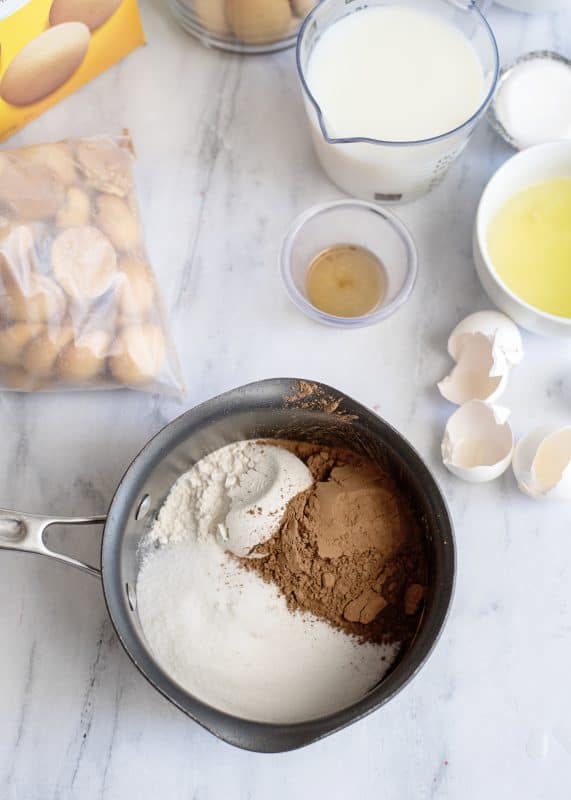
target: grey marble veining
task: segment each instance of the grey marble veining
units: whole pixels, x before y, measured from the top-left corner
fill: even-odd
[[[182,410],[232,386],[266,376],[301,375],[330,382],[375,409],[406,434],[432,466],[449,499],[458,526],[458,581],[452,616],[436,652],[418,678],[387,707],[353,727],[306,750],[276,757],[239,752],[215,740],[153,692],[124,655],[113,633],[98,581],[57,564],[25,555],[0,553],[0,799],[11,800],[150,798],[379,798],[395,800],[568,797],[571,772],[571,695],[568,688],[571,653],[571,511],[566,507],[535,504],[517,493],[511,472],[491,485],[471,486],[458,482],[443,470],[438,450],[443,424],[453,409],[438,397],[434,384],[450,367],[444,347],[449,331],[464,314],[487,306],[471,262],[471,229],[478,199],[489,175],[511,152],[483,123],[465,153],[436,192],[396,211],[410,227],[421,252],[419,283],[409,304],[390,320],[374,328],[346,333],[313,325],[290,305],[280,285],[276,258],[283,233],[294,216],[311,204],[341,196],[320,172],[312,152],[295,75],[293,52],[247,60],[205,49],[178,29],[159,1],[142,3],[149,44],[14,137],[13,145],[131,127],[139,157],[138,176],[149,250],[162,287],[189,390],[182,402],[122,392],[30,397],[0,394],[0,505],[38,512],[79,515],[104,512],[123,470],[149,436]],[[525,335],[526,361],[513,373],[504,403],[512,408],[517,435],[544,421],[568,421],[571,398],[570,345]],[[571,13],[530,17],[495,8],[490,13],[505,61],[529,49],[550,47],[571,55]],[[88,528],[63,537],[93,559],[97,556],[98,531]]]

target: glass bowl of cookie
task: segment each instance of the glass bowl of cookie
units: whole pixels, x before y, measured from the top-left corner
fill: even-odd
[[[203,44],[230,51],[246,53],[265,53],[289,48],[295,44],[300,27],[305,17],[317,3],[317,0],[168,0],[168,5],[183,28],[200,39]]]

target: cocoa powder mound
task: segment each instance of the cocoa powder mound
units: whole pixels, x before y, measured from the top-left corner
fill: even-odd
[[[407,498],[392,475],[349,451],[338,449],[327,449],[304,443],[271,441],[292,451],[306,463],[316,481],[312,488],[296,496],[288,505],[278,532],[254,551],[255,558],[240,559],[244,566],[257,572],[267,581],[276,584],[283,593],[291,609],[309,611],[364,641],[405,643],[412,638],[418,625],[428,572],[423,532],[411,509]]]

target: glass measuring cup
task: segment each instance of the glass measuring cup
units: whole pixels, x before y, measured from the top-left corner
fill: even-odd
[[[476,0],[336,0],[322,0],[306,19],[300,32],[297,48],[297,65],[314,145],[319,161],[331,180],[348,193],[363,200],[387,203],[407,202],[431,190],[441,181],[450,165],[464,149],[476,125],[486,111],[493,97],[499,75],[499,56],[495,37]],[[376,6],[400,6],[418,9],[436,16],[457,28],[471,43],[480,61],[484,77],[484,94],[482,102],[473,115],[457,127],[427,139],[404,141],[386,141],[359,136],[357,130],[353,137],[337,138],[328,131],[327,121],[317,99],[312,93],[307,82],[307,69],[316,44],[325,31],[343,17]]]

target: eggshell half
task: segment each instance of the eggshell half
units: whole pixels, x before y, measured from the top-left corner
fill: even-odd
[[[479,400],[472,400],[459,408],[448,420],[442,444],[442,456],[444,464],[450,472],[463,480],[475,483],[487,482],[496,478],[505,472],[511,463],[514,446],[513,432],[508,422],[509,411],[501,407],[487,404]]]
[[[496,311],[483,311],[473,313],[460,322],[453,331],[448,342],[448,351],[452,358],[458,362],[467,340],[472,334],[480,334],[486,337],[492,344],[492,376],[503,375],[510,368],[519,364],[525,356],[520,331],[514,322],[506,315]]]
[[[543,426],[524,436],[518,443],[514,452],[513,469],[519,489],[526,494],[537,499],[548,499],[564,501],[571,501],[571,426],[556,428],[552,426]]]
[[[468,335],[462,349],[459,360],[448,376],[438,383],[438,388],[443,397],[452,403],[460,405],[474,399],[493,402],[501,396],[507,386],[508,372],[500,376],[494,376],[490,374],[493,368],[492,346],[487,337],[480,333]]]
[[[521,362],[524,354],[521,336],[517,327],[506,315],[491,310],[470,315],[457,325],[448,340],[448,352],[457,364],[448,376],[438,383],[438,388],[443,397],[453,403],[461,405],[473,399],[477,399],[493,403],[503,394],[507,385],[508,376],[511,368]]]

